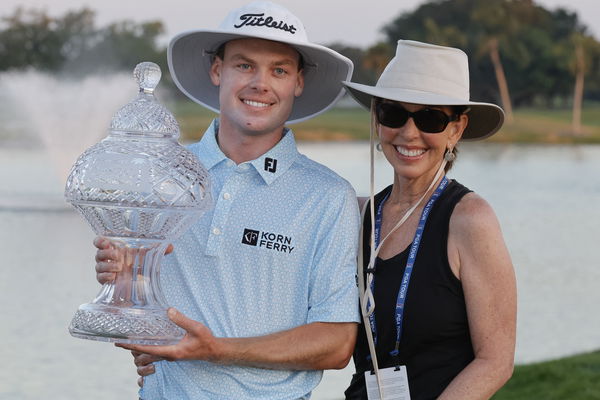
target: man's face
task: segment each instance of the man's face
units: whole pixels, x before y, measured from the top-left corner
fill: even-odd
[[[253,136],[277,132],[279,135],[284,124],[290,115],[294,99],[302,93],[304,83],[302,71],[299,71],[299,53],[287,44],[259,39],[238,39],[226,43],[223,59],[216,57],[211,69],[211,79],[214,84],[219,86],[220,111],[221,125],[234,129],[240,134]]]

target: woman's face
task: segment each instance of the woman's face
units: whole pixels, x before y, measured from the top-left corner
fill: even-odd
[[[467,125],[468,117],[462,113],[456,121],[451,121],[440,133],[428,133],[423,131],[416,126],[413,117],[409,117],[404,125],[394,128],[386,126],[378,120],[378,132],[381,143],[382,151],[398,177],[406,179],[417,179],[424,176],[432,178],[441,163],[446,150],[455,146]],[[388,103],[399,105],[409,112],[413,113],[425,109],[442,111],[450,118],[455,114],[450,106],[433,106],[382,100],[383,103]],[[424,122],[432,122],[433,117]],[[423,124],[426,126],[431,124]]]

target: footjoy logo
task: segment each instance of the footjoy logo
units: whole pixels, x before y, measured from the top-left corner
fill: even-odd
[[[243,234],[241,243],[243,244],[260,247],[286,253],[291,253],[295,248],[292,244],[292,238],[284,235],[267,232],[263,231],[263,232],[245,228]]]
[[[265,160],[264,167],[265,171],[273,173],[275,173],[277,168],[277,160],[275,159],[270,158],[266,157]]]

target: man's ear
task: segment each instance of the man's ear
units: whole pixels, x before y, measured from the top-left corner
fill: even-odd
[[[211,81],[215,86],[219,86],[220,84],[221,73],[223,64],[223,61],[219,56],[215,57],[210,69],[209,73]]]
[[[298,74],[297,79],[296,85],[294,93],[295,97],[298,97],[302,94],[304,86],[304,71],[300,70]]]

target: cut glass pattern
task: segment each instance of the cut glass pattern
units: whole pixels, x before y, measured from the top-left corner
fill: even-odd
[[[140,87],[138,96],[119,110],[112,119],[108,136],[82,154],[72,168],[65,187],[65,197],[86,219],[96,234],[110,239],[119,256],[118,262],[123,266],[115,281],[105,284],[93,303],[81,305],[69,327],[72,336],[89,339],[126,343],[155,344],[176,343],[185,333],[170,321],[166,314],[167,305],[159,286],[160,261],[168,244],[185,232],[211,204],[210,183],[208,173],[196,157],[177,142],[179,127],[173,115],[154,98],[154,90],[160,79],[160,69],[156,64],[144,62],[133,71]]]

